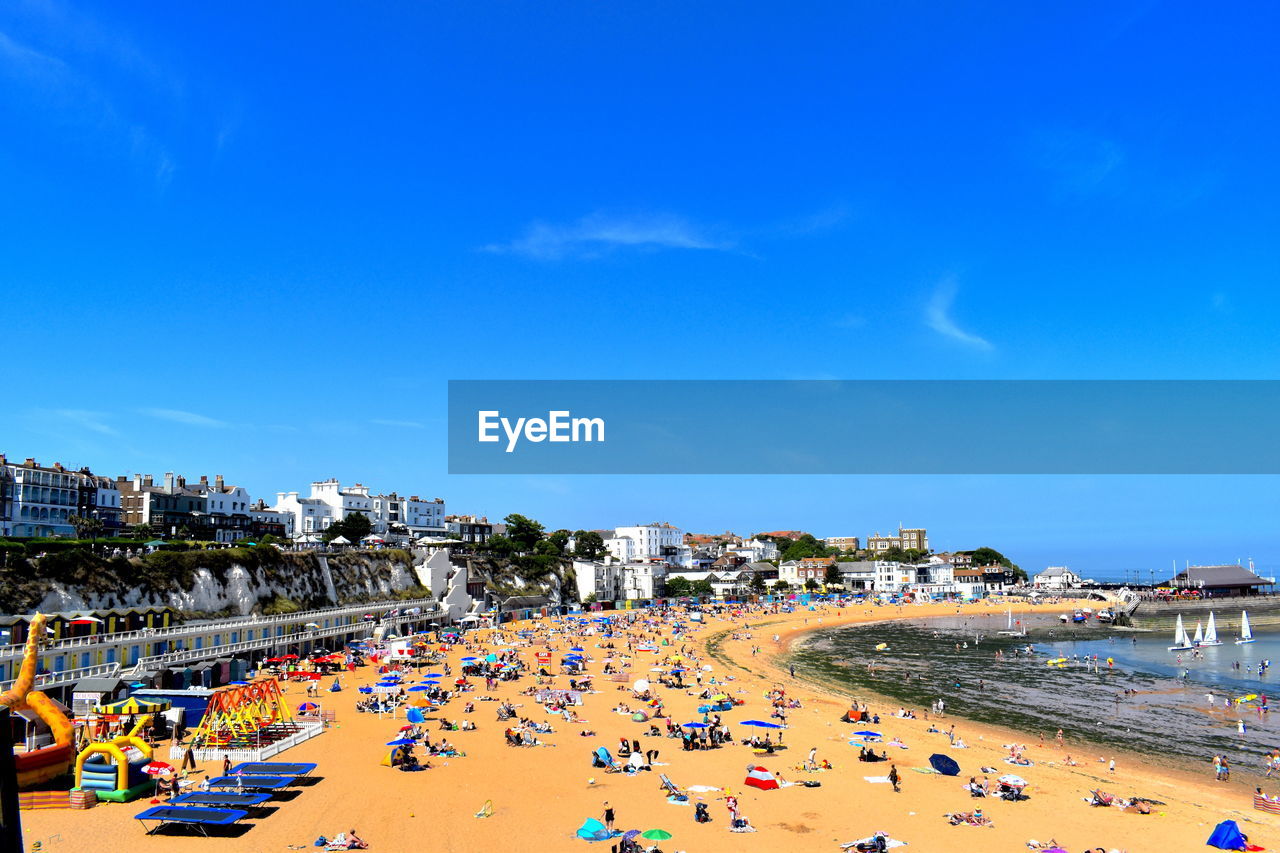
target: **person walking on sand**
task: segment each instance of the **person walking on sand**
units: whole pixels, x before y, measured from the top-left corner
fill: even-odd
[[[805,765],[806,770],[812,771],[817,769],[817,763],[816,758],[817,752],[817,748],[815,745],[809,752]]]
[[[895,793],[900,792],[900,776],[895,765],[891,765],[890,771],[888,775],[889,780]]]
[[[603,821],[607,831],[611,833],[613,832],[615,820],[615,811],[608,801],[604,801]]]
[[[1064,734],[1063,729],[1059,728],[1056,734],[1056,741],[1059,749],[1062,749],[1064,742]]]
[[[228,753],[224,753],[222,764],[222,775],[225,776],[230,775],[232,763]]]

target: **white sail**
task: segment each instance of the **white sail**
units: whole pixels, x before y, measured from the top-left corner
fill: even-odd
[[[1186,650],[1191,648],[1191,643],[1189,638],[1186,633],[1181,613],[1177,617],[1175,632],[1174,645],[1168,648],[1171,651],[1177,651]]]
[[[1214,646],[1223,644],[1218,639],[1214,613],[1211,611],[1209,615],[1208,624],[1204,637],[1200,644],[1204,646]]]
[[[1197,620],[1197,627],[1193,641],[1197,645],[1201,644],[1204,638],[1202,623]]]
[[[1236,644],[1245,644],[1254,642],[1248,618],[1247,611],[1242,611],[1242,616],[1240,634],[1240,638],[1236,640]]]

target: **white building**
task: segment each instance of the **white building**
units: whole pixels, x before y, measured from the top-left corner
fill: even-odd
[[[292,531],[291,536],[300,537],[315,535],[328,528],[335,519],[332,508],[326,502],[313,498],[302,498],[297,491],[287,493],[279,492],[273,511],[291,516],[292,520],[286,527]]]
[[[403,497],[393,492],[387,495],[379,495],[371,497],[372,507],[371,519],[373,532],[377,534],[397,534],[417,538],[425,535],[440,536],[446,532],[444,500],[439,498],[425,500],[417,496]]]
[[[292,538],[295,533],[296,516],[292,513],[276,509],[267,508],[264,502],[260,501],[250,506],[249,516],[255,524],[260,526],[271,525],[281,525],[284,529],[284,536]]]
[[[582,560],[574,560],[573,565],[579,601],[585,602],[593,596],[595,601],[616,601],[624,598],[623,569],[622,564],[611,562],[606,563],[602,562]]]
[[[1059,566],[1060,567],[1048,567],[1033,578],[1032,585],[1039,589],[1068,589],[1080,587],[1083,579],[1068,568]]]
[[[744,557],[748,563],[767,561],[778,559],[779,553],[776,543],[770,540],[750,539],[726,548],[726,553],[736,556]]]
[[[312,482],[310,496],[302,499],[297,492],[278,492],[274,510],[291,513],[294,517],[293,527],[295,536],[314,535],[326,529],[333,523],[344,519],[352,513],[362,513],[374,521],[373,500],[367,487],[359,484],[343,489],[337,479]]]
[[[625,563],[649,560],[661,560],[675,566],[690,566],[692,561],[692,548],[684,544],[682,531],[666,522],[616,528],[613,537],[605,539],[605,547],[613,558]]]
[[[623,564],[621,568],[621,598],[629,600],[652,599],[661,595],[667,572],[665,564],[658,562]]]

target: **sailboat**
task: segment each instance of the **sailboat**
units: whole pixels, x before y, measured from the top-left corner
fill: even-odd
[[[1008,625],[1007,630],[999,631],[997,633],[998,635],[1007,636],[1021,636],[1025,635],[1025,629],[1021,632],[1014,629],[1014,621],[1012,617],[1012,611],[1010,608],[1007,612]]]
[[[1208,625],[1203,638],[1197,645],[1202,646],[1217,646],[1223,644],[1218,638],[1214,613],[1211,611],[1209,615]]]
[[[1240,632],[1240,637],[1236,640],[1236,644],[1246,644],[1256,642],[1252,636],[1250,624],[1248,618],[1247,611],[1242,611],[1242,616]]]
[[[1204,636],[1202,623],[1197,620],[1197,628],[1192,643],[1194,646],[1198,646],[1202,643]]]
[[[1181,614],[1178,614],[1177,618],[1174,641],[1175,645],[1168,647],[1168,651],[1187,651],[1193,649],[1191,641],[1186,632]]]

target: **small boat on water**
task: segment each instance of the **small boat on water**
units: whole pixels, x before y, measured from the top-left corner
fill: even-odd
[[[1167,649],[1174,652],[1191,651],[1194,647],[1189,636],[1187,635],[1181,614],[1178,614],[1176,622],[1174,644]]]
[[[1208,626],[1203,637],[1197,644],[1199,646],[1218,646],[1223,643],[1218,639],[1215,618],[1212,610],[1209,615]]]
[[[1102,609],[1097,613],[1096,618],[1100,623],[1109,623],[1114,621],[1114,613],[1109,609]]]
[[[1197,628],[1192,642],[1193,646],[1198,646],[1202,643],[1204,636],[1202,623],[1197,620]]]
[[[1014,629],[1014,622],[1011,609],[1007,610],[1008,625],[1007,630],[998,631],[996,635],[1007,636],[1025,636],[1027,631],[1024,624],[1021,631]]]
[[[1246,644],[1256,642],[1253,638],[1249,621],[1247,611],[1242,611],[1242,616],[1240,632],[1240,637],[1234,642],[1237,644]]]
[[[1076,623],[1083,623],[1087,621],[1088,616],[1081,610],[1078,610],[1073,614],[1071,622]]]

